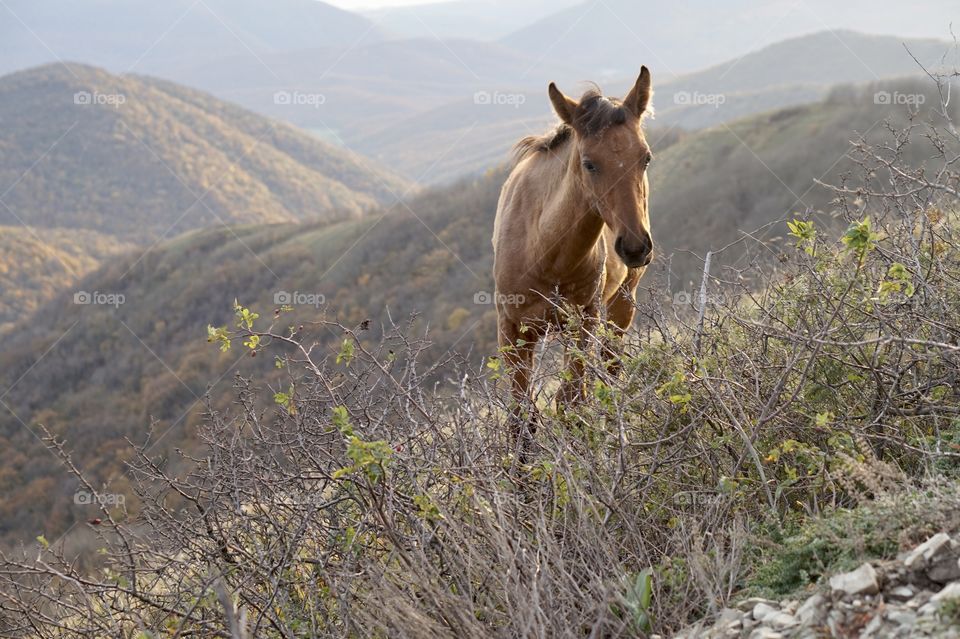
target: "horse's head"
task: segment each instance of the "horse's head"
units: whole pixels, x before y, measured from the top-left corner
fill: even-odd
[[[641,121],[647,110],[652,92],[650,73],[644,65],[634,87],[623,100],[606,98],[597,90],[589,91],[578,101],[565,96],[552,82],[549,87],[550,99],[557,114],[573,131],[576,147],[573,160],[578,164],[570,169],[575,171],[589,202],[616,235],[615,249],[618,255],[628,267],[647,266],[653,257],[653,244],[649,226],[648,205],[649,187],[646,171],[652,156],[641,127]]]

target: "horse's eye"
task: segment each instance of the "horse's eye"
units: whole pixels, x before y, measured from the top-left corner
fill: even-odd
[[[585,160],[581,163],[586,171],[592,174],[598,173],[599,168],[590,160]]]
[[[648,152],[645,157],[644,160],[644,167],[649,166],[652,161],[653,158],[652,154]]]

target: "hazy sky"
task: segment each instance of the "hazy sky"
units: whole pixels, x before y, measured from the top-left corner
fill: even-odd
[[[323,0],[326,2],[344,9],[351,10],[385,7],[399,6],[440,2],[445,2],[451,0]]]

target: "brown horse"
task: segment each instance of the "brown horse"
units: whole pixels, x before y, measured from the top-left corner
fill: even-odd
[[[653,157],[640,126],[652,95],[650,71],[644,66],[634,87],[622,101],[602,96],[598,90],[588,91],[578,102],[566,96],[551,82],[548,90],[552,105],[562,122],[553,132],[541,137],[527,137],[516,146],[516,164],[501,192],[493,236],[499,342],[512,375],[514,397],[520,406],[528,400],[534,349],[549,327],[564,323],[559,306],[583,309],[582,340],[595,328],[604,309],[615,330],[622,334],[632,323],[635,311],[634,295],[642,274],[652,258],[653,247],[648,218],[649,185],[646,171]],[[580,358],[568,358],[567,366],[572,378],[562,386],[557,402],[562,404],[582,398],[584,391],[584,366]]]

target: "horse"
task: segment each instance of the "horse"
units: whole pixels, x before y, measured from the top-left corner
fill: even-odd
[[[535,349],[550,327],[562,326],[570,316],[557,310],[562,306],[583,312],[578,340],[587,340],[605,312],[611,329],[621,337],[634,320],[636,288],[654,253],[648,211],[649,192],[648,169],[653,157],[641,127],[652,97],[651,73],[644,65],[634,86],[623,100],[603,96],[599,88],[590,89],[577,101],[564,94],[551,82],[547,92],[560,124],[546,135],[525,137],[514,148],[514,166],[502,188],[496,214],[493,237],[498,342],[511,377],[515,416],[530,400],[531,371]],[[567,354],[565,366],[569,374],[557,396],[558,407],[582,400],[585,394],[584,362]]]

